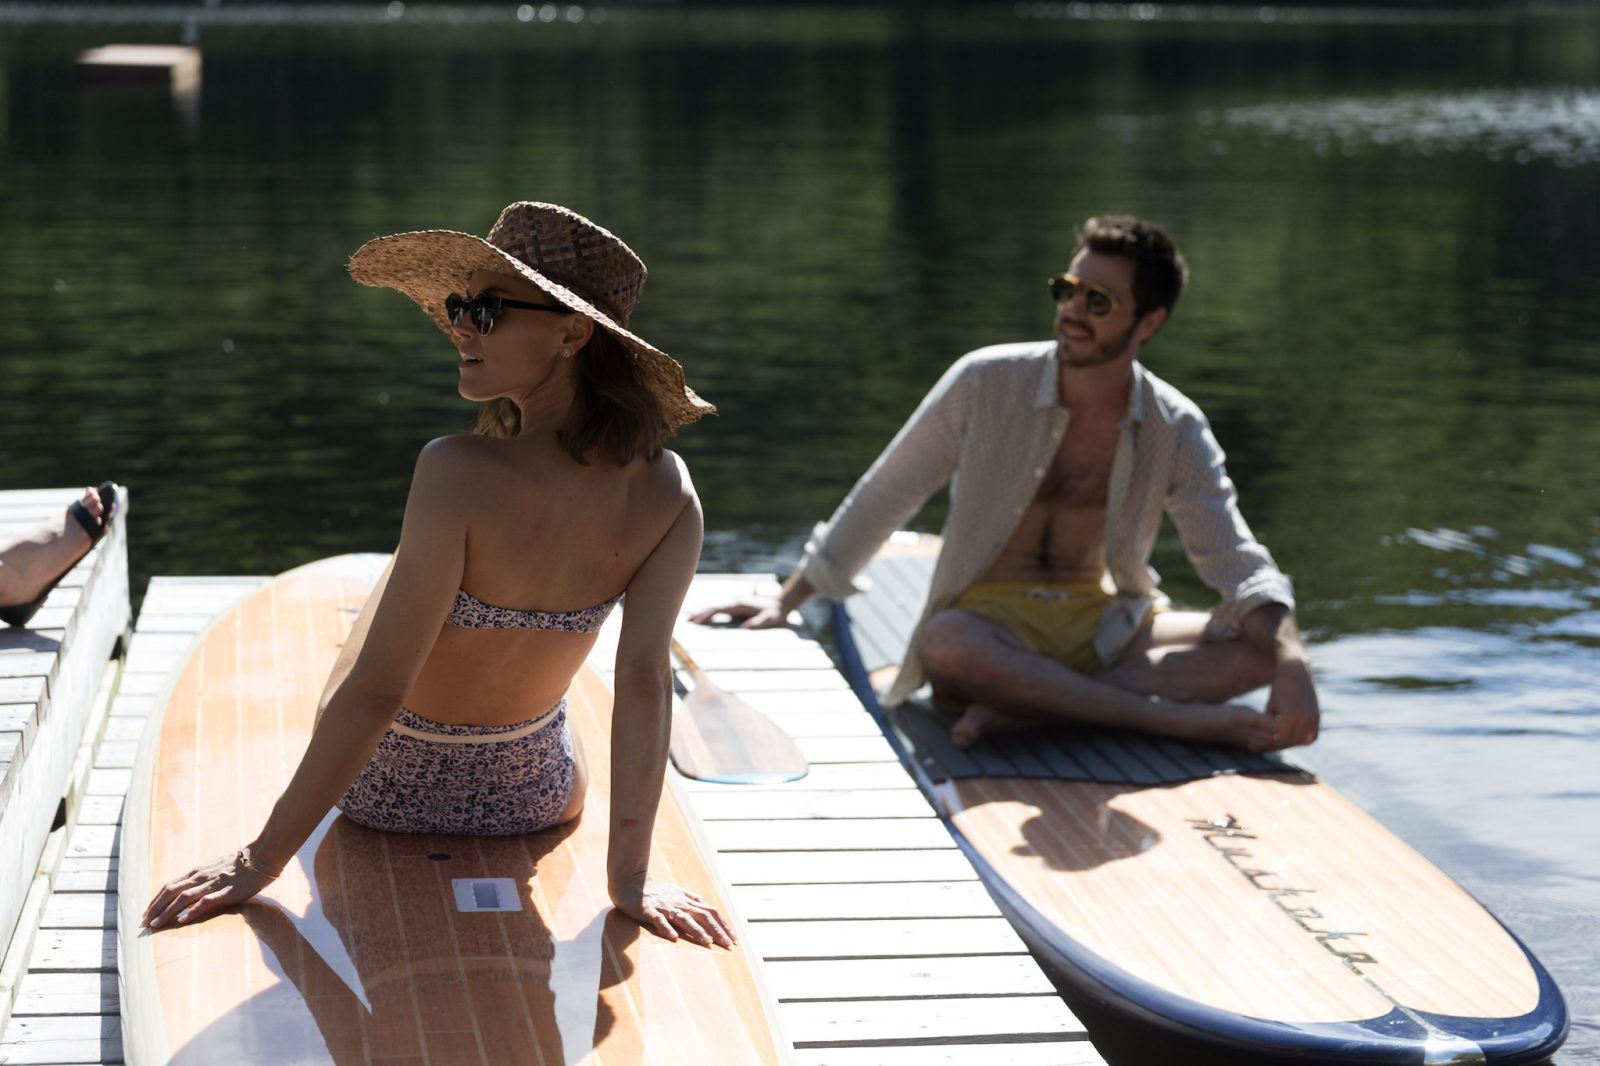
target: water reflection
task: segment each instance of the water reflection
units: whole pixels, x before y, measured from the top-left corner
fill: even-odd
[[[304,1060],[362,1064],[376,1059],[431,1057],[451,1061],[578,1063],[600,1048],[626,1062],[637,1056],[637,1033],[611,1039],[618,1019],[605,991],[629,980],[637,964],[640,927],[596,900],[580,874],[558,854],[573,825],[518,839],[384,834],[361,827],[334,811],[270,893],[241,912],[268,952],[268,964],[282,983],[257,994],[277,1006],[256,1002],[234,1009],[175,1052],[175,1061],[201,1063],[266,1057],[266,1048],[302,1047]],[[454,902],[455,879],[509,878],[517,886],[518,908],[510,913],[463,913]]]
[[[1486,90],[1451,93],[1406,93],[1378,99],[1353,98],[1233,107],[1222,114],[1225,122],[1310,143],[1319,157],[1335,152],[1349,154],[1366,147],[1392,147],[1407,153],[1478,153],[1492,161],[1510,160],[1520,165],[1543,159],[1564,167],[1600,163],[1600,91],[1586,86]]]

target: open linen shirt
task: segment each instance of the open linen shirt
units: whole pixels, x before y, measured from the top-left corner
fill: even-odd
[[[884,702],[899,704],[924,682],[918,645],[929,616],[948,607],[992,566],[1023,516],[1054,459],[1071,418],[1060,398],[1055,341],[991,346],[967,354],[948,370],[826,523],[819,523],[806,546],[800,570],[819,593],[838,600],[861,590],[854,580],[886,538],[910,519],[936,490],[950,483],[950,506],[928,598],[897,678]],[[1234,635],[1243,616],[1267,602],[1294,606],[1291,584],[1244,522],[1221,450],[1202,412],[1191,400],[1135,362],[1127,410],[1122,419],[1108,487],[1105,554],[1116,597],[1102,615],[1095,646],[1103,661],[1110,663],[1135,634],[1152,604],[1168,602],[1158,590],[1159,576],[1149,565],[1163,513],[1170,514],[1199,577],[1222,597],[1211,616],[1210,630],[1221,637]]]

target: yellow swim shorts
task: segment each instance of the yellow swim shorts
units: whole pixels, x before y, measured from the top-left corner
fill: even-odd
[[[1090,677],[1106,670],[1094,645],[1099,629],[1101,614],[1114,597],[1097,582],[1054,582],[999,581],[977,583],[961,595],[953,606],[999,624],[1019,638],[1030,651],[1056,661]]]

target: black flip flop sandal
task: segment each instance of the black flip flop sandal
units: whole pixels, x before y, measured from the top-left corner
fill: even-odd
[[[75,500],[68,506],[68,513],[84,530],[90,538],[89,548],[48,584],[35,600],[28,603],[0,608],[0,621],[15,627],[25,626],[42,606],[49,595],[66,575],[82,560],[107,533],[118,510],[117,485],[107,480],[96,489],[103,506],[103,516],[97,520],[80,501]]]

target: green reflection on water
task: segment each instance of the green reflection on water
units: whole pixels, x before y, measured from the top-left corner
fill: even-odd
[[[71,66],[78,49],[107,40],[172,40],[173,26],[0,26],[0,361],[0,458],[8,486],[124,479],[136,488],[138,573],[273,572],[324,553],[391,545],[414,453],[428,437],[464,428],[471,413],[454,395],[454,351],[399,295],[355,287],[342,264],[370,236],[410,228],[485,230],[505,201],[527,197],[566,202],[627,237],[654,270],[635,325],[683,362],[721,413],[680,438],[708,508],[710,567],[788,559],[951,359],[980,344],[1044,335],[1049,321],[1040,278],[1063,265],[1075,223],[1091,211],[1136,210],[1171,224],[1196,268],[1193,286],[1147,360],[1210,413],[1254,527],[1298,580],[1307,622],[1327,634],[1391,625],[1512,623],[1535,608],[1471,604],[1461,590],[1595,587],[1600,307],[1596,165],[1555,158],[1513,110],[1429,141],[1433,110],[1474,93],[1548,91],[1596,107],[1600,24],[1594,17],[1411,25],[1157,25],[1028,19],[984,11],[618,12],[605,26],[493,22],[204,27],[204,89],[191,115],[159,89],[77,85]],[[1156,560],[1178,597],[1205,601],[1170,539]],[[1480,550],[1450,550],[1406,536],[1407,529],[1469,531]],[[1577,553],[1576,569],[1527,553],[1528,544]],[[1334,125],[1349,99],[1367,104],[1359,130]],[[1273,128],[1249,117],[1265,105],[1286,118]]]

